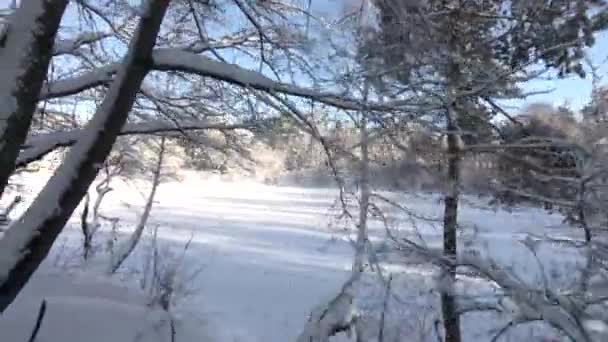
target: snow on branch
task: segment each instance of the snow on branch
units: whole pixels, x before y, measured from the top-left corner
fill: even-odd
[[[233,84],[258,90],[295,96],[311,99],[335,107],[348,110],[361,110],[364,106],[360,101],[333,94],[326,93],[312,89],[275,81],[258,72],[241,67],[235,64],[230,64],[214,60],[208,57],[181,49],[161,48],[155,50],[152,55],[152,69],[162,71],[179,71],[212,78]],[[46,85],[42,92],[41,99],[46,99],[72,95],[84,90],[110,82],[117,69],[119,64],[111,64],[72,78],[56,81]],[[396,108],[390,105],[368,104],[367,108],[379,110],[389,110]]]
[[[113,145],[125,124],[142,83],[150,68],[140,62],[149,59],[156,41],[169,1],[165,0],[148,0],[146,15],[141,17],[125,58],[105,97],[79,138],[62,163],[19,220],[15,221],[0,239],[0,313],[4,311],[14,300],[46,257],[54,243],[97,175],[100,166],[110,153]]]
[[[536,321],[543,321],[559,330],[574,341],[591,341],[588,330],[584,324],[594,319],[588,313],[581,310],[582,304],[592,298],[599,298],[603,294],[584,294],[584,298],[575,293],[556,291],[546,287],[541,288],[525,283],[511,271],[497,265],[494,260],[471,253],[462,253],[456,259],[443,256],[440,251],[426,247],[408,239],[397,239],[388,229],[387,232],[392,240],[398,242],[402,251],[411,255],[417,255],[443,268],[456,266],[474,271],[478,276],[495,284],[499,289],[494,296],[488,296],[481,301],[477,300],[472,301],[461,298],[459,302],[459,312],[464,313],[474,311],[488,311],[509,312],[517,322],[522,323]]]
[[[330,338],[340,332],[344,332],[348,335],[352,334],[353,328],[356,328],[357,314],[356,308],[354,304],[354,284],[359,278],[362,272],[354,272],[348,280],[346,281],[341,290],[336,296],[330,299],[327,303],[316,306],[310,314],[309,318],[303,330],[296,340],[296,342],[329,342]]]
[[[573,308],[572,303],[576,302],[576,299],[565,294],[555,292],[548,288],[539,289],[524,283],[509,271],[498,267],[493,260],[488,260],[472,254],[465,253],[458,257],[457,265],[469,267],[483,275],[487,279],[493,282],[501,288],[504,295],[498,302],[499,306],[498,311],[502,309],[511,312],[517,321],[524,322],[537,321],[541,320],[556,328],[575,341],[591,341],[587,330],[579,319],[589,317],[583,312]],[[485,303],[488,307],[482,309],[488,309],[493,303]],[[443,259],[449,263],[454,261]]]
[[[47,1],[31,1],[24,2],[8,17],[8,23],[1,28],[0,37],[0,73],[2,77],[0,84],[0,159],[2,163],[0,170],[0,195],[2,194],[10,176],[14,169],[14,163],[18,155],[20,146],[26,139],[28,132],[36,107],[35,99],[39,97],[40,90],[44,82],[51,56],[53,43],[62,17],[68,2],[67,0]]]
[[[89,45],[102,40],[113,35],[108,32],[85,32],[76,37],[72,39],[60,40],[56,41],[54,46],[53,53],[54,56],[62,55],[67,54],[71,54],[77,52],[79,48],[85,45]]]
[[[120,267],[133,251],[140,240],[143,232],[146,227],[153,205],[156,193],[161,181],[161,174],[165,152],[165,137],[162,137],[158,154],[158,157],[154,171],[152,183],[152,187],[149,193],[145,206],[135,230],[125,243],[118,247],[118,251],[113,255],[108,270],[109,275],[114,274]]]
[[[113,76],[117,72],[120,65],[117,63],[104,66],[78,76],[70,78],[58,80],[44,85],[41,91],[40,100],[62,97],[76,94],[82,91],[99,86],[109,84],[112,80]]]
[[[17,161],[17,167],[23,167],[30,163],[41,159],[47,154],[60,147],[65,147],[73,145],[79,138],[84,131],[80,129],[68,131],[48,133],[30,137],[22,147],[22,150]],[[153,134],[171,132],[177,132],[193,130],[206,130],[210,129],[221,130],[230,130],[251,128],[251,126],[240,124],[236,124],[232,125],[220,123],[210,123],[207,121],[192,121],[180,122],[178,126],[171,122],[161,120],[139,123],[127,124],[118,135]]]
[[[323,93],[314,90],[278,82],[271,79],[258,72],[246,69],[234,64],[230,64],[214,60],[208,57],[187,52],[182,50],[174,49],[158,49],[153,53],[154,69],[165,71],[181,71],[209,77],[246,87],[264,91],[278,92],[290,95],[314,99],[329,105],[345,109],[357,109],[363,107],[358,101],[343,99],[337,96]]]

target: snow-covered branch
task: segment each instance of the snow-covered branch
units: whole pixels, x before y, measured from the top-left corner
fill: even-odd
[[[56,56],[67,54],[71,54],[75,53],[83,46],[92,44],[109,37],[113,34],[106,32],[85,32],[76,37],[72,39],[64,40],[60,40],[56,41],[54,47],[53,51],[53,55]]]
[[[114,75],[120,67],[120,64],[114,63],[96,69],[92,71],[86,72],[80,75],[69,78],[57,80],[44,85],[41,91],[40,100],[62,97],[76,94],[87,89],[109,84],[112,80]]]
[[[22,147],[22,150],[16,163],[17,167],[23,167],[32,162],[42,159],[43,157],[57,148],[71,146],[82,136],[84,130],[78,129],[69,131],[48,133],[30,137]],[[229,130],[250,128],[252,126],[237,124],[232,125],[219,123],[210,123],[206,121],[192,121],[180,122],[179,126],[167,121],[158,120],[149,122],[128,124],[122,130],[119,135],[154,134],[172,132],[177,132],[199,130]]]
[[[566,295],[561,295],[556,293],[552,293],[549,289],[537,290],[527,286],[516,279],[506,271],[497,267],[492,263],[475,256],[468,254],[463,254],[459,263],[471,267],[481,272],[500,286],[508,296],[503,299],[501,305],[509,310],[514,312],[516,318],[528,321],[542,320],[557,328],[575,341],[590,341],[588,332],[578,319],[586,317],[577,317],[576,314],[584,314],[581,312],[577,312],[570,310],[565,305],[572,303],[572,298]]]
[[[364,107],[360,101],[334,94],[326,93],[312,89],[275,81],[258,72],[244,68],[235,64],[230,64],[218,61],[205,56],[180,49],[160,48],[154,51],[152,55],[152,69],[162,71],[179,71],[208,77],[245,87],[265,91],[280,93],[310,99],[335,107],[348,110],[359,110]],[[118,64],[111,64],[72,78],[56,81],[46,85],[42,91],[41,98],[46,99],[72,95],[90,88],[106,84],[110,82],[118,67]],[[368,104],[367,108],[382,110],[396,109],[392,105]]]
[[[142,214],[134,231],[127,241],[122,245],[118,247],[118,251],[113,256],[108,270],[108,274],[114,274],[133,251],[138,243],[146,226],[151,213],[156,193],[161,181],[161,173],[165,151],[165,137],[162,136],[159,149],[158,157],[153,174],[152,187],[149,194]]]
[[[14,169],[20,146],[26,139],[40,93],[51,57],[53,44],[62,17],[68,2],[67,0],[32,0],[22,3],[20,7],[9,16],[7,27],[3,30],[0,42],[0,61],[2,80],[0,84],[0,162],[2,166],[0,170],[0,197]]]
[[[326,303],[319,305],[313,309],[307,322],[302,332],[298,337],[296,342],[329,342],[329,338],[340,332],[345,332],[350,333],[356,322],[357,313],[354,303],[353,285],[358,279],[361,273],[356,271],[345,283],[339,293]]]
[[[468,312],[478,310],[489,310],[509,312],[520,322],[543,321],[560,330],[574,341],[590,341],[588,332],[584,325],[585,321],[590,317],[583,312],[575,308],[577,300],[576,296],[557,293],[547,288],[538,289],[524,283],[511,273],[495,264],[492,260],[486,259],[470,253],[463,253],[455,260],[441,256],[436,252],[408,240],[402,240],[403,245],[407,250],[419,253],[425,258],[442,267],[452,267],[456,266],[470,268],[486,279],[496,284],[501,289],[493,299],[489,297],[482,301],[460,301],[459,312]]]
[[[53,244],[97,175],[100,166],[108,156],[117,137],[126,122],[140,87],[149,70],[148,66],[141,62],[149,59],[157,38],[169,1],[165,0],[150,0],[146,7],[146,14],[142,16],[120,70],[112,82],[104,99],[85,129],[81,137],[70,151],[61,165],[20,219],[9,228],[0,240],[0,312],[4,311],[13,301],[48,254]]]
[[[367,111],[361,111],[361,117],[359,121],[360,131],[360,151],[361,155],[359,175],[360,179],[359,219],[357,226],[357,237],[354,245],[355,251],[350,278],[345,283],[339,293],[326,304],[318,306],[311,314],[303,331],[298,338],[297,342],[328,342],[331,336],[343,331],[350,334],[354,328],[358,336],[359,332],[357,328],[357,308],[354,302],[354,287],[365,271],[366,262],[373,263],[369,255],[371,247],[368,232],[368,214],[371,190],[369,182],[370,174],[368,123],[368,115]],[[363,101],[367,102],[370,84],[366,82],[363,93]]]

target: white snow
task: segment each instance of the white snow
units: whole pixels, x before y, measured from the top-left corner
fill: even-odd
[[[328,227],[337,211],[331,209],[337,192],[330,189],[305,189],[294,187],[276,187],[244,182],[232,183],[201,179],[197,173],[184,173],[182,182],[167,183],[160,186],[149,226],[158,226],[158,238],[162,244],[179,249],[192,237],[192,243],[183,261],[186,269],[202,269],[187,284],[195,290],[177,302],[175,314],[187,325],[197,320],[204,320],[204,334],[214,336],[210,341],[255,341],[274,342],[295,341],[304,327],[312,309],[336,295],[350,275],[353,251],[339,225]],[[31,281],[30,288],[41,288],[25,293],[14,307],[19,314],[13,318],[9,315],[0,321],[0,331],[5,331],[4,324],[29,333],[40,302],[40,292],[48,291],[49,306],[61,320],[67,310],[86,311],[92,308],[101,312],[79,318],[78,324],[88,328],[92,321],[126,321],[133,327],[122,332],[120,322],[116,332],[127,336],[160,319],[159,314],[143,308],[141,296],[137,291],[103,285],[105,279],[93,279],[91,284],[75,284],[66,296],[53,293],[55,287],[45,273]],[[524,246],[517,241],[530,232],[572,235],[561,223],[559,216],[546,214],[535,210],[522,210],[512,213],[501,211],[494,212],[463,205],[461,223],[466,226],[476,225],[479,249],[485,244],[497,261],[509,262],[524,279],[533,280],[539,273]],[[428,288],[434,281],[432,273],[420,267],[394,264],[387,268],[406,275],[399,287],[407,288],[402,297],[410,303],[399,311],[404,322],[397,324],[405,335],[420,320],[424,321],[430,306]],[[102,211],[105,215],[121,217],[122,227],[133,227],[138,219],[132,210],[120,204],[126,202],[138,206],[144,204],[140,192],[119,183],[106,199]],[[71,227],[65,231],[44,268],[57,271],[53,264],[78,265],[73,261],[56,261],[68,258],[78,259],[79,228],[75,217]],[[430,195],[418,196],[388,194],[426,215],[439,215],[442,209],[437,196]],[[126,263],[122,276],[126,284],[134,284],[145,253],[137,249]],[[429,245],[438,244],[441,236],[439,229],[430,225],[419,225],[419,229]],[[477,324],[479,318],[464,319],[467,337],[472,338],[492,327]],[[377,220],[371,219],[370,229],[374,242],[382,241],[383,229]],[[538,255],[547,259],[554,258],[555,248],[546,247]],[[399,220],[400,230],[411,233],[415,229],[405,220]],[[112,308],[101,303],[109,300],[126,304]],[[384,293],[381,289],[372,291],[363,301],[374,301],[374,292]],[[197,341],[201,340],[183,338],[178,341]],[[50,338],[43,341],[70,341],[66,339],[54,340]],[[70,323],[58,321],[56,327]]]
[[[51,178],[25,213],[15,222],[9,228],[0,241],[0,282],[4,282],[13,268],[27,252],[27,245],[36,234],[40,234],[42,223],[49,218],[55,216],[59,210],[59,201],[73,180],[88,151],[104,128],[105,121],[111,116],[112,100],[118,96],[119,87],[111,87],[104,101],[98,110],[100,115],[96,115],[87,126],[82,137],[67,155],[65,160]],[[124,77],[125,73],[120,74]]]
[[[31,0],[21,5],[18,10],[12,13],[7,20],[10,26],[10,30],[1,34],[5,36],[3,47],[0,50],[0,78],[3,80],[0,83],[0,122],[4,122],[15,111],[17,101],[13,98],[17,88],[21,86],[21,79],[25,71],[24,66],[32,64],[24,61],[29,61],[36,57],[30,53],[30,47],[41,24],[37,19],[44,13],[43,4],[44,0]],[[4,136],[4,130],[7,126],[3,124],[0,127],[0,135]]]
[[[75,94],[83,90],[106,84],[112,80],[113,76],[118,70],[120,65],[116,63],[94,69],[94,70],[82,73],[82,74],[64,79],[56,80],[43,86],[41,90],[40,98],[41,100]]]
[[[43,299],[47,301],[46,313],[42,322],[37,341],[53,342],[58,341],[85,341],[96,342],[119,341],[138,341],[162,342],[170,340],[170,316],[161,310],[147,307],[146,299],[141,293],[134,291],[106,278],[97,278],[87,275],[74,273],[62,274],[42,272],[36,275],[13,306],[6,311],[0,320],[0,329],[3,341],[28,341],[36,320],[39,308]],[[194,319],[183,321],[176,319],[176,341],[196,341],[205,337],[205,322]]]

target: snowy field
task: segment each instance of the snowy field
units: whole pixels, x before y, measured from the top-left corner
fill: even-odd
[[[173,316],[178,323],[177,341],[253,341],[276,342],[294,341],[301,331],[312,308],[336,293],[349,274],[353,255],[346,224],[336,221],[336,192],[332,190],[266,186],[248,182],[230,183],[202,179],[195,174],[187,174],[182,181],[165,183],[160,186],[149,226],[157,229],[159,245],[174,256],[191,240],[180,269],[183,287],[175,296]],[[40,341],[126,341],[167,341],[167,320],[163,313],[146,307],[146,296],[138,288],[143,261],[149,253],[149,233],[119,275],[110,279],[102,275],[103,253],[85,266],[81,263],[78,248],[81,236],[77,214],[57,242],[51,255],[25,291],[0,321],[0,331],[3,337],[9,331],[10,341],[27,341],[42,298],[48,298],[48,312],[40,333]],[[529,262],[528,252],[519,241],[528,234],[573,235],[561,223],[561,217],[533,210],[495,211],[465,204],[461,212],[462,248],[479,250],[510,266],[532,282],[539,276],[538,265]],[[434,280],[430,270],[416,265],[406,265],[393,257],[390,262],[383,262],[386,271],[397,271],[394,289],[399,293],[391,307],[400,328],[393,332],[408,341],[435,341],[432,331],[437,308],[429,292]],[[146,191],[123,184],[116,184],[115,189],[106,199],[101,211],[104,215],[120,217],[121,230],[135,225]],[[441,237],[439,224],[415,222],[396,211],[384,208],[394,231],[419,237],[430,246],[437,245]],[[440,218],[442,207],[437,196],[385,194],[423,215]],[[372,285],[375,278],[370,274],[360,307],[377,307],[382,298],[383,288]],[[475,319],[465,319],[464,336],[476,340],[491,328]],[[387,244],[385,229],[378,219],[371,219],[371,237],[379,248]],[[33,193],[45,178],[27,176],[26,188]],[[543,258],[552,259],[555,251],[549,245],[538,254]],[[101,249],[108,234],[105,230],[97,238]],[[88,314],[93,306],[96,312]],[[556,268],[568,266],[562,263]]]

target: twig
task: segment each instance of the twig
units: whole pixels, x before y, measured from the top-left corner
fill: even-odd
[[[45,316],[46,310],[46,299],[43,299],[41,304],[40,307],[35,325],[31,335],[28,341],[30,342],[34,342],[35,341],[40,329],[43,320]]]
[[[500,329],[498,331],[493,337],[490,342],[497,342],[500,337],[504,335],[507,331],[514,327],[518,325],[518,324],[529,323],[532,321],[530,320],[525,320],[515,319],[510,321]]]
[[[435,319],[433,326],[434,324],[435,335],[437,339],[437,342],[442,342],[442,339],[439,327],[440,325],[440,321],[437,319]]]
[[[171,338],[171,342],[175,342],[176,340],[176,332],[174,319],[171,317],[169,321],[170,326]]]
[[[380,327],[378,341],[380,342],[384,342],[384,338],[385,332],[384,334],[385,326],[385,320],[386,312],[388,308],[388,303],[390,295],[391,290],[392,274],[390,274],[387,283],[386,290],[384,299],[383,304],[383,309],[381,313],[380,322]]]

